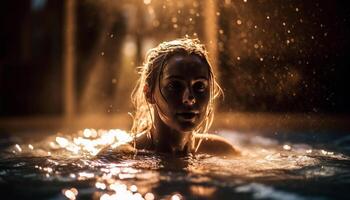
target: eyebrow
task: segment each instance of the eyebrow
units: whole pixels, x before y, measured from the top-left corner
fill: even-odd
[[[164,79],[184,79],[184,77],[176,75],[170,75],[172,76],[168,76]],[[208,80],[210,80],[208,78],[203,76],[198,76],[200,77],[196,77],[195,80],[201,79]]]

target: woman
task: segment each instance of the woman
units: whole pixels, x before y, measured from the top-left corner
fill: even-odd
[[[215,79],[212,68],[209,62],[207,53],[203,45],[199,43],[199,39],[189,39],[185,38],[162,43],[148,51],[144,65],[141,68],[140,77],[132,94],[132,101],[136,109],[134,116],[134,120],[131,132],[134,133],[133,149],[138,149],[150,150],[164,153],[168,153],[184,155],[198,153],[205,153],[215,155],[232,155],[238,153],[231,144],[221,137],[209,134],[207,132],[213,121],[213,115],[214,99],[220,94],[221,90]],[[125,150],[125,147],[118,147]]]

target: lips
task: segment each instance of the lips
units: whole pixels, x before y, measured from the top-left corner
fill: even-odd
[[[181,119],[185,121],[192,121],[196,119],[196,118],[199,114],[199,112],[197,111],[191,111],[189,112],[178,112],[176,115]]]

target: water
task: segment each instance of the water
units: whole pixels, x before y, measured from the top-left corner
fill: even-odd
[[[320,132],[278,133],[269,134],[249,133],[243,133],[227,130],[222,130],[217,133],[224,136],[242,151],[243,156],[227,158],[202,155],[183,157],[155,154],[151,152],[140,152],[136,155],[123,155],[119,154],[99,156],[95,156],[99,149],[108,144],[128,142],[128,138],[122,130],[100,130],[86,129],[70,136],[59,133],[56,135],[38,139],[1,139],[0,146],[2,150],[0,156],[0,181],[1,199],[148,199],[276,199],[298,200],[311,199],[347,199],[350,180],[349,136],[345,133]]]

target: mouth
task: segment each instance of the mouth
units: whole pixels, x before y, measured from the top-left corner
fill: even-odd
[[[199,114],[199,112],[197,111],[191,111],[189,112],[180,112],[176,114],[178,117],[184,121],[194,121]]]

